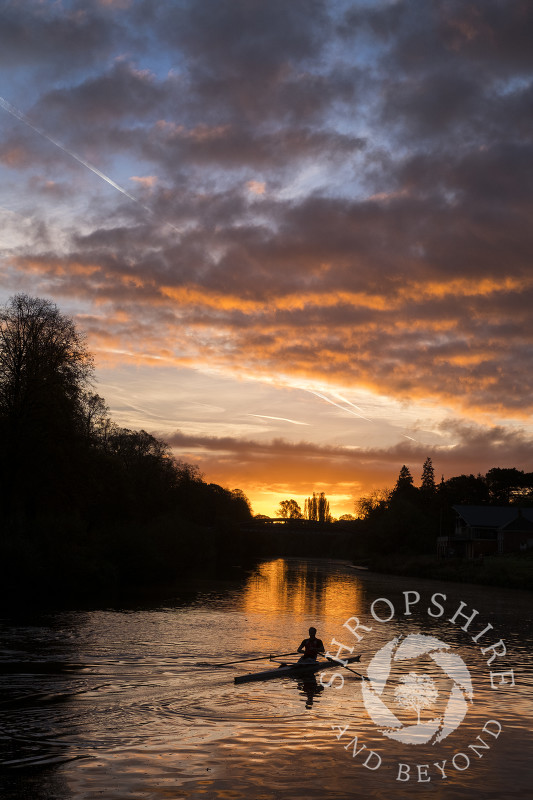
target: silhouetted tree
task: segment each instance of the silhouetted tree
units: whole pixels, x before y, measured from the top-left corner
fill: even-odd
[[[303,518],[301,508],[297,502],[293,498],[288,500],[284,500],[280,502],[277,512],[279,517],[286,518],[295,519],[299,519]]]
[[[313,492],[312,497],[307,498],[304,505],[304,517],[309,520],[322,523],[331,521],[329,503],[324,492],[318,493]]]
[[[374,490],[370,495],[359,497],[355,504],[355,508],[358,519],[367,519],[373,514],[377,512],[383,512],[388,506],[391,496],[391,491],[387,489]]]
[[[402,497],[411,499],[415,495],[417,491],[414,486],[413,478],[409,469],[405,464],[400,470],[396,484],[391,495],[391,500],[401,496]]]
[[[86,348],[84,337],[76,329],[72,320],[60,312],[51,301],[20,294],[13,297],[0,311],[0,432],[3,444],[0,483],[3,496],[2,509],[6,512],[26,513],[72,503],[80,488],[74,477],[79,469],[84,397],[89,389],[93,372],[93,360]]]
[[[515,468],[492,468],[486,474],[485,479],[488,489],[491,503],[499,505],[506,505],[523,494],[527,495],[531,487],[530,476]]]
[[[117,427],[112,421],[109,415],[109,410],[103,398],[92,392],[83,392],[80,397],[79,412],[80,429],[90,446],[98,446],[106,449],[110,435],[117,430]]]
[[[250,502],[243,490],[239,489],[232,489],[230,493],[233,503],[235,518],[244,521],[252,517],[252,510]]]
[[[435,479],[435,473],[431,458],[427,457],[423,465],[421,480],[421,489],[425,494],[430,495],[434,494],[436,490]]]
[[[72,320],[59,312],[56,305],[47,300],[20,294],[13,297],[0,311],[0,412],[13,420],[26,418],[32,413],[42,412],[43,405],[48,411],[50,402],[79,402],[81,394],[91,381],[93,369],[93,360],[86,348],[84,337],[76,329]]]
[[[452,477],[439,485],[439,499],[443,508],[448,508],[453,505],[457,504],[472,505],[481,505],[489,503],[489,493],[487,483],[481,475],[475,476],[473,474],[467,475],[463,474],[461,475]]]
[[[42,597],[42,592],[85,589],[90,596],[96,583],[104,587],[154,585],[163,580],[174,580],[184,564],[225,554],[230,558],[249,547],[250,537],[244,538],[235,524],[252,518],[248,497],[239,489],[230,490],[204,482],[196,466],[177,461],[167,444],[147,432],[120,428],[111,419],[104,399],[92,391],[93,361],[75,324],[50,301],[19,294],[0,310],[0,591],[7,596],[15,589]]]

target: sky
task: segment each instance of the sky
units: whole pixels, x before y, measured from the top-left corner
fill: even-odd
[[[198,465],[207,481],[246,491],[255,513],[275,514],[279,501],[325,490],[334,516],[353,512],[357,497],[393,485],[404,463],[419,485],[423,461],[431,456],[438,480],[505,466],[532,471],[533,331],[533,5],[527,0],[182,0],[3,0],[0,4],[0,302],[19,292],[51,299],[83,329],[96,363],[96,388],[120,426],[146,430],[168,441],[178,458]]]

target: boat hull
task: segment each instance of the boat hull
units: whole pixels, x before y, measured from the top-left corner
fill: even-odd
[[[321,660],[319,661],[299,662],[292,665],[282,665],[276,669],[272,669],[254,673],[236,676],[233,683],[238,684],[248,682],[266,680],[283,677],[299,677],[330,669],[335,666],[341,666],[333,660]],[[357,663],[360,659],[360,655],[343,659],[349,663]]]

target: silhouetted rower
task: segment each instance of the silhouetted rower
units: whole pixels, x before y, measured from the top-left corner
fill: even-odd
[[[316,628],[310,626],[309,631],[309,638],[303,640],[296,652],[303,653],[303,655],[298,661],[310,661],[308,660],[316,661],[318,654],[324,653],[325,649],[322,640],[316,637]]]

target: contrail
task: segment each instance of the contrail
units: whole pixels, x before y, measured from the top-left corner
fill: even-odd
[[[324,395],[318,392],[311,390],[306,390],[318,397],[336,407],[344,411],[367,421],[371,422],[374,421],[350,409],[335,402]]]
[[[249,414],[250,416],[268,419],[272,420],[276,420],[288,422],[297,425],[310,425],[310,423],[300,421],[296,421],[288,418],[282,418],[275,416],[264,415],[256,414]]]
[[[0,97],[0,106],[14,117],[29,126],[30,128],[69,155],[79,163],[91,171],[125,196],[132,201],[136,203],[153,216],[154,214],[153,210],[141,202],[126,190],[97,168],[66,147],[60,142],[52,137],[42,129],[30,121],[28,117],[2,97]],[[179,233],[178,229],[168,221],[161,220],[166,224],[171,226],[175,231]]]
[[[358,406],[354,404],[339,393],[332,393],[334,397],[335,397],[350,406],[358,410],[358,411],[362,411],[362,409]]]

